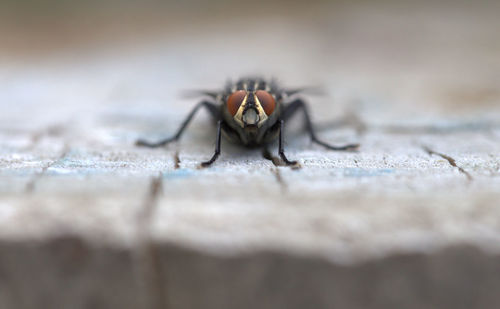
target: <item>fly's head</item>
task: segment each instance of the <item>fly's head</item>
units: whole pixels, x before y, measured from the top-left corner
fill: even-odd
[[[254,81],[244,81],[236,84],[228,90],[224,98],[225,112],[226,119],[239,129],[248,132],[253,132],[266,129],[276,122],[280,110],[279,97],[273,91],[271,87],[267,86],[264,82]]]
[[[230,94],[226,102],[229,113],[235,122],[243,128],[261,128],[263,125],[273,113],[276,108],[276,101],[272,94],[264,90],[250,91],[242,90],[238,90]]]

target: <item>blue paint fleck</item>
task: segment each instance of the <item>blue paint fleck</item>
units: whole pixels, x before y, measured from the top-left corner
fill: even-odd
[[[343,170],[342,168],[343,174],[343,176],[348,177],[372,177],[381,176],[393,173],[395,171],[392,169],[374,169],[354,168],[344,168]]]
[[[167,172],[163,173],[163,178],[166,179],[174,179],[185,178],[190,177],[194,175],[194,171],[189,169],[177,169],[170,172]]]

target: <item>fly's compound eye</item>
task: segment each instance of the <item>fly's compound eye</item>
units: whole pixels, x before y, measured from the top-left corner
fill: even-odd
[[[235,116],[243,101],[246,95],[246,91],[242,90],[238,90],[233,93],[228,97],[227,102],[227,106],[229,111],[232,116]]]
[[[256,90],[256,95],[261,105],[265,112],[268,116],[273,113],[274,109],[275,111],[276,103],[274,98],[269,92],[262,90],[258,90],[257,92]]]

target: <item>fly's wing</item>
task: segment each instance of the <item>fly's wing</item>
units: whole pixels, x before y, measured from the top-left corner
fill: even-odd
[[[183,90],[181,94],[182,98],[189,99],[197,98],[202,97],[209,97],[213,99],[215,101],[220,94],[220,91],[199,90]]]
[[[283,92],[287,97],[293,96],[297,94],[305,94],[321,96],[326,95],[326,90],[322,87],[299,87],[301,88],[284,89]]]

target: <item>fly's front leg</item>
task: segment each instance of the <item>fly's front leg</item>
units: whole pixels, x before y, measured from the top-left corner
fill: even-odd
[[[359,146],[359,144],[349,144],[341,146],[337,146],[331,145],[318,139],[315,132],[308,112],[306,103],[300,99],[296,99],[287,105],[284,110],[282,116],[284,120],[288,119],[300,109],[302,109],[304,113],[305,118],[306,128],[312,140],[312,141],[325,147],[332,150],[343,151],[352,150],[356,150]]]
[[[279,154],[282,159],[285,163],[287,165],[296,165],[297,163],[297,161],[289,161],[284,152],[284,140],[283,142],[284,136],[283,132],[284,130],[284,120],[280,119],[279,122],[280,127],[279,138]]]
[[[219,111],[216,105],[210,102],[206,101],[202,101],[196,105],[183,122],[181,126],[178,130],[174,136],[161,140],[157,142],[151,142],[141,139],[136,142],[136,145],[154,148],[163,146],[171,142],[176,141],[180,138],[183,133],[197,111],[202,107],[206,108],[214,119],[219,119]]]
[[[215,162],[219,155],[220,155],[221,143],[221,130],[222,122],[220,119],[217,123],[217,132],[215,149],[214,153],[211,159],[207,161],[201,163],[201,167],[206,167],[210,166],[213,162]]]

